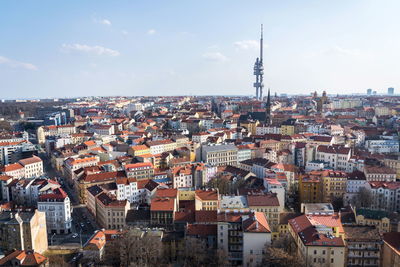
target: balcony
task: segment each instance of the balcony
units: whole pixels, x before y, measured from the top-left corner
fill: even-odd
[[[242,252],[230,252],[228,255],[229,260],[242,260],[243,256]]]

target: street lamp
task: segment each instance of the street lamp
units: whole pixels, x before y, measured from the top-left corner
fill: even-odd
[[[53,238],[56,234],[57,233],[53,233],[53,235],[51,237],[51,245],[53,245]]]
[[[81,236],[82,232],[82,227],[80,227],[80,235],[79,233],[80,239],[80,246],[82,250],[82,234]]]

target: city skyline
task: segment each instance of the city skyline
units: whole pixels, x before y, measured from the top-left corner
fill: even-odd
[[[354,93],[364,94],[369,87],[384,95],[389,87],[398,88],[400,83],[399,70],[395,63],[400,57],[397,47],[400,43],[400,37],[393,35],[400,19],[395,16],[399,2],[386,0],[384,4],[371,1],[342,1],[334,4],[318,1],[312,1],[305,4],[295,0],[284,3],[257,1],[253,5],[244,7],[238,2],[220,1],[209,6],[205,2],[185,4],[174,2],[166,4],[159,2],[157,10],[147,3],[123,2],[117,6],[111,6],[102,1],[74,2],[60,5],[44,0],[39,6],[29,2],[22,6],[13,1],[3,1],[0,5],[0,33],[4,40],[0,44],[0,88],[4,99],[122,95],[136,96],[143,95],[253,95],[253,63],[259,52],[259,24],[264,23],[264,47],[265,88],[271,88],[272,93],[296,94],[303,92]]]

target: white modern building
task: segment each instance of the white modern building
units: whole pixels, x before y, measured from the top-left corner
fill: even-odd
[[[49,233],[66,234],[71,232],[72,219],[71,216],[71,205],[70,200],[68,196],[65,191],[61,188],[56,188],[52,192],[40,195],[38,203],[38,210],[46,213],[46,222],[48,234]]]

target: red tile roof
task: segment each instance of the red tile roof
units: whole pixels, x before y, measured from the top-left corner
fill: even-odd
[[[192,236],[198,236],[202,237],[215,236],[217,235],[217,225],[209,224],[190,224],[187,226],[186,233],[187,235]]]
[[[85,245],[85,247],[92,245],[96,246],[99,250],[105,246],[106,242],[106,236],[104,232],[102,231],[97,231],[87,242]]]
[[[32,157],[24,159],[22,159],[18,161],[21,165],[25,166],[31,164],[42,162],[42,159],[36,156],[32,156]]]
[[[51,200],[64,201],[64,199],[68,197],[67,193],[61,188],[55,188],[52,193],[44,194],[40,195],[39,197],[39,201],[46,201]]]
[[[243,221],[243,229],[245,232],[264,233],[269,233],[271,232],[265,213],[261,212],[254,212],[254,215],[250,216],[250,217]]]
[[[31,251],[23,251],[17,250],[0,259],[0,265],[3,266],[12,266],[11,261],[16,259],[20,262],[20,266],[38,266],[44,263],[47,259],[46,257],[38,253]]]
[[[163,198],[176,198],[177,196],[178,190],[176,189],[168,188],[164,189],[162,188],[158,188],[156,192],[156,197]]]
[[[126,178],[126,175],[124,171],[118,171],[116,172],[108,172],[89,174],[83,174],[79,179],[80,182],[89,183],[94,182],[98,182],[102,181],[111,180],[118,178]]]
[[[336,154],[342,154],[346,155],[350,153],[351,149],[351,148],[346,147],[338,145],[334,145],[330,146],[326,145],[319,145],[317,149],[318,152]]]
[[[174,211],[175,199],[171,198],[154,198],[153,200],[152,198],[150,210],[153,211]]]
[[[218,191],[214,190],[196,190],[195,193],[196,198],[197,198],[204,201],[204,200],[208,201],[207,200],[217,201],[218,199]]]
[[[332,216],[328,215],[314,216],[316,215],[302,215],[293,219],[289,220],[289,224],[292,229],[297,233],[299,237],[305,245],[312,246],[335,246],[344,247],[344,242],[341,237],[336,237],[332,235],[324,234],[322,231],[318,232],[318,227],[321,226],[325,228],[339,227],[339,232],[343,232],[339,216],[336,214]]]
[[[199,210],[195,212],[195,221],[198,223],[204,222],[203,223],[217,222],[218,214],[216,210]]]
[[[279,206],[279,201],[276,195],[277,194],[263,194],[261,195],[248,195],[247,197],[248,205],[251,206]]]
[[[383,241],[389,245],[399,254],[400,254],[400,232],[391,232],[387,233],[384,233],[383,236]]]
[[[153,164],[150,162],[140,162],[142,163],[137,163],[129,164],[125,165],[125,169],[129,170],[132,169],[147,167],[153,168]]]
[[[3,172],[10,172],[18,170],[24,168],[21,164],[17,163],[12,163],[14,164],[10,164],[3,167]]]

